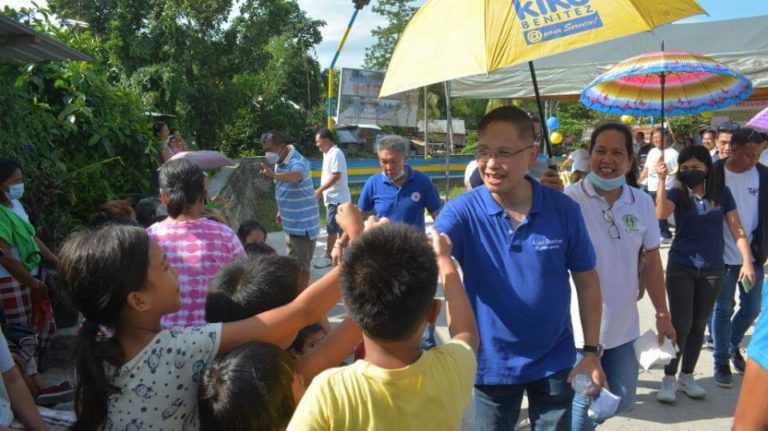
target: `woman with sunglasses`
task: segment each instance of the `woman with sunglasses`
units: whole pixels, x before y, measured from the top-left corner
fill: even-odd
[[[679,169],[674,187],[668,191],[660,186],[656,196],[656,214],[659,219],[665,219],[674,212],[677,232],[669,253],[666,280],[673,325],[676,331],[680,353],[665,368],[665,376],[657,396],[658,401],[670,403],[676,401],[676,391],[680,390],[692,398],[706,398],[706,391],[694,381],[693,374],[703,341],[706,324],[722,286],[724,271],[724,248],[723,225],[725,221],[736,242],[744,263],[738,278],[747,277],[754,284],[755,275],[748,241],[740,221],[733,196],[727,186],[718,187],[713,180],[712,160],[708,150],[703,145],[684,148],[678,157]],[[655,168],[661,183],[668,173],[667,167],[661,160]],[[681,359],[682,363],[679,379],[675,379]]]
[[[635,169],[632,133],[628,126],[618,123],[604,123],[597,126],[592,134],[589,149],[590,173],[582,180],[566,188],[565,193],[580,205],[597,257],[597,269],[603,301],[600,340],[603,350],[601,361],[611,391],[622,398],[617,414],[633,407],[638,381],[638,364],[635,357],[633,344],[640,334],[637,302],[640,278],[638,267],[640,253],[645,251],[647,265],[641,277],[656,310],[656,321],[661,340],[665,336],[675,340],[675,334],[667,308],[661,260],[659,252],[660,238],[654,205],[650,196],[637,188],[637,169]],[[572,430],[593,430],[597,424],[586,415],[592,399],[577,393],[573,400]],[[578,346],[581,335],[579,314],[572,306],[572,319]]]

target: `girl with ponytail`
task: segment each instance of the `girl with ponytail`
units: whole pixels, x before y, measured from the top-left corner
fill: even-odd
[[[300,329],[321,319],[339,299],[338,267],[307,288],[291,303],[236,322],[207,324],[195,327],[161,330],[161,318],[182,308],[178,274],[159,245],[142,228],[120,225],[105,225],[97,230],[77,233],[67,240],[61,251],[61,277],[64,291],[86,319],[80,334],[76,351],[77,384],[75,395],[75,411],[78,419],[72,430],[123,429],[142,429],[152,425],[154,429],[175,430],[198,430],[197,396],[203,374],[219,352],[225,353],[249,342],[259,341],[287,348]],[[362,232],[362,219],[358,210],[351,208],[347,217],[338,222],[356,237]]]

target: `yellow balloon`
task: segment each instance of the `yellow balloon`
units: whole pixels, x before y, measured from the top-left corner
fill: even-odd
[[[550,141],[554,144],[559,144],[562,142],[563,138],[562,134],[559,132],[554,132],[550,134]]]
[[[630,115],[622,115],[620,118],[623,123],[628,124],[632,124],[634,121],[634,117]]]
[[[713,113],[710,111],[706,111],[699,114],[702,119],[708,120],[712,118],[713,117]]]

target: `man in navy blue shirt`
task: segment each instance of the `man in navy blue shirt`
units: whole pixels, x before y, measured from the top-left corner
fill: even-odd
[[[453,254],[462,265],[466,290],[475,312],[481,337],[475,395],[477,430],[514,430],[524,392],[528,395],[530,420],[536,429],[567,430],[570,426],[570,409],[573,392],[569,383],[578,373],[591,377],[595,387],[605,386],[605,377],[599,362],[599,336],[601,316],[601,298],[594,251],[578,205],[560,192],[541,185],[526,174],[537,158],[532,121],[523,111],[515,107],[501,107],[487,114],[481,122],[476,157],[484,185],[462,195],[446,204],[436,222],[436,228],[450,236],[453,243]],[[585,339],[584,359],[575,366],[576,350],[570,319],[570,295],[569,271],[576,287]]]

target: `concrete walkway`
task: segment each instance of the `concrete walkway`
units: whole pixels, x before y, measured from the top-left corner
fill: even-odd
[[[640,430],[644,431],[667,430],[689,430],[702,431],[731,429],[732,418],[741,385],[742,376],[734,374],[734,385],[732,389],[724,389],[717,387],[713,379],[713,366],[712,351],[702,350],[694,376],[707,391],[708,395],[705,400],[693,400],[679,392],[676,404],[668,405],[657,402],[655,396],[664,372],[660,367],[640,375],[637,402],[633,410],[618,417],[612,418],[598,429],[607,431],[618,430]],[[641,334],[648,329],[655,329],[654,309],[647,295],[639,302]],[[269,234],[267,242],[281,254],[285,254],[285,243],[283,233],[278,232]],[[437,336],[442,341],[449,339],[444,312],[438,321]],[[471,404],[465,414],[463,431],[474,430],[474,410]],[[340,302],[330,314],[331,323],[337,323],[345,316],[343,307]],[[324,256],[326,238],[324,234],[318,238],[315,258]],[[330,269],[312,269],[312,281],[317,280]],[[668,249],[662,249],[662,260],[666,263]],[[748,343],[749,335],[744,344]]]

